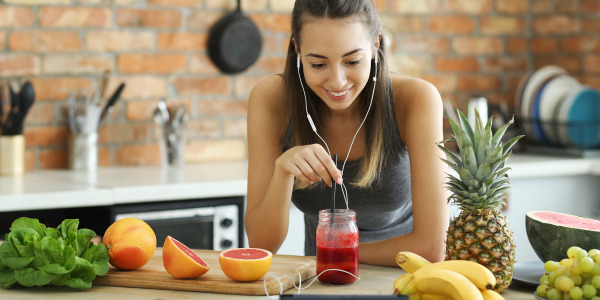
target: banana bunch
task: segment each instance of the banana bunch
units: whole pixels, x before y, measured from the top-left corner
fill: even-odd
[[[393,285],[394,290],[394,294],[398,294],[409,295],[409,300],[489,300],[504,299],[500,294],[492,290],[496,283],[496,279],[491,271],[484,266],[474,262],[462,260],[454,260],[432,263],[415,253],[409,252],[399,252],[396,257],[396,261],[399,266],[407,272],[396,279]]]

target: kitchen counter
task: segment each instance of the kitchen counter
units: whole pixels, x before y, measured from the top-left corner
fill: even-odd
[[[113,205],[118,204],[160,201],[237,196],[242,196],[246,195],[247,162],[230,162],[195,164],[182,167],[162,167],[158,166],[101,168],[96,171],[50,170],[29,172],[21,176],[4,176],[0,178],[0,211],[8,211]]]
[[[278,299],[278,297],[256,296],[247,296],[177,291],[99,286],[98,285],[86,290],[79,290],[63,287],[54,287],[49,286],[38,288],[26,288],[20,287],[7,290],[0,289],[0,299],[20,299],[24,300],[35,299],[75,299],[79,300],[90,299],[108,299],[115,300],[124,299],[128,300],[143,299],[214,299],[218,300],[239,299]],[[361,264],[359,274],[361,279],[349,286],[335,287],[323,285],[316,281],[300,294],[347,294],[351,295],[364,294],[377,294],[382,295],[391,294],[393,281],[404,272],[399,268],[385,267]],[[515,282],[510,288],[502,293],[505,298],[510,300],[535,299],[533,295],[536,286],[528,286]],[[288,294],[297,294],[297,289],[293,288],[283,293]],[[303,282],[303,287],[313,280],[312,279]]]

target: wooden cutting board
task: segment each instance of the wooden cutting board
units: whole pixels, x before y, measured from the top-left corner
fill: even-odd
[[[270,269],[264,277],[256,281],[248,282],[239,282],[229,279],[221,270],[218,259],[220,251],[206,250],[194,250],[207,264],[211,270],[199,277],[192,279],[176,279],[167,273],[163,266],[162,259],[162,248],[158,248],[150,262],[140,269],[127,271],[116,269],[111,266],[108,273],[104,276],[99,276],[94,280],[93,285],[98,285],[173,290],[207,292],[214,293],[248,295],[266,295],[264,287],[263,279],[267,278],[266,287],[270,295],[276,295],[280,293],[280,286],[277,280],[269,275],[277,276],[281,282],[284,292],[293,286],[292,279],[296,280],[297,285],[298,275],[297,270],[301,273],[302,282],[316,275],[316,258],[312,257],[281,255],[274,255]]]

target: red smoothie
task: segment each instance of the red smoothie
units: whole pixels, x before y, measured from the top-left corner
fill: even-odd
[[[346,247],[326,247],[317,245],[317,274],[319,274],[323,271],[329,269],[339,269],[347,271],[358,277],[358,245],[349,245]],[[357,278],[345,272],[337,271],[327,271],[318,277],[319,281],[325,284],[334,285],[344,285],[353,283]]]

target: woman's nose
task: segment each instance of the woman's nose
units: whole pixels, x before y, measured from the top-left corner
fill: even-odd
[[[347,78],[343,67],[336,67],[332,68],[332,73],[329,80],[332,89],[340,89],[344,88],[347,82]]]

